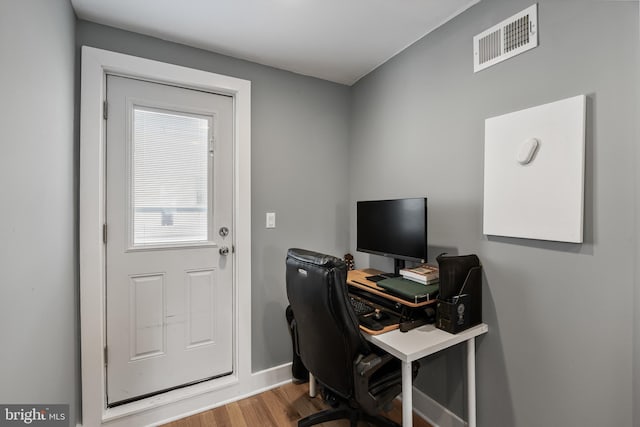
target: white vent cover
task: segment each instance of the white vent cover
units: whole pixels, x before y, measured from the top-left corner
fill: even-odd
[[[537,3],[528,8],[475,36],[473,40],[474,50],[474,72],[477,72],[535,47],[538,45],[537,19]]]

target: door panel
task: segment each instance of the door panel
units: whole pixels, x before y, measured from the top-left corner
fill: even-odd
[[[116,76],[108,76],[107,165],[106,212],[108,236],[106,245],[107,321],[107,393],[109,406],[189,384],[233,372],[233,250],[226,257],[219,254],[220,247],[233,245],[233,200],[232,97]],[[230,229],[229,235],[221,236],[217,231],[222,226]]]
[[[186,342],[187,348],[192,348],[213,343],[215,339],[213,326],[215,319],[215,313],[214,306],[217,295],[217,290],[215,282],[215,270],[204,270],[200,271],[186,272],[187,278],[186,283],[187,301],[188,325],[186,331]]]
[[[130,309],[129,318],[130,350],[130,360],[134,361],[164,354],[166,347],[165,335],[163,325],[164,321],[165,293],[165,279],[164,274],[154,274],[142,276],[130,277],[129,289],[130,293],[129,298]]]

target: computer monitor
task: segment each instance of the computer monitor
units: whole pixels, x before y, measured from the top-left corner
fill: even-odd
[[[394,258],[394,273],[398,275],[400,269],[405,267],[405,261],[424,263],[427,259],[427,198],[405,198],[405,199],[362,201],[357,202],[357,250],[363,252]]]

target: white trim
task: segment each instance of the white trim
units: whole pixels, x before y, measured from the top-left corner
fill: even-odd
[[[272,368],[252,374],[245,382],[244,386],[234,389],[229,388],[199,395],[189,400],[177,401],[157,408],[151,411],[140,412],[131,416],[109,422],[108,427],[156,426],[187,417],[249,397],[291,382],[291,362],[283,365]]]
[[[413,389],[413,402],[414,412],[422,418],[429,422],[433,427],[466,427],[467,423],[458,416],[426,394],[415,387]]]
[[[266,379],[263,385],[251,372],[251,213],[250,205],[251,131],[251,81],[244,80],[160,62],[83,46],[82,51],[80,152],[80,278],[81,351],[82,389],[82,419],[85,426],[99,426],[109,420],[109,426],[154,424],[159,419],[180,418],[185,411],[198,411],[206,406],[252,392],[256,388],[270,387],[272,382],[282,378],[280,372],[273,377],[267,372],[257,376]],[[106,73],[123,75],[230,95],[234,98],[234,177],[235,285],[234,374],[221,380],[208,382],[112,409],[106,409],[104,358],[105,328],[105,250],[102,240],[102,228],[105,218],[105,133],[102,109],[106,85]]]
[[[291,362],[279,366],[255,373],[249,376],[243,387],[222,389],[215,391],[202,393],[189,399],[179,400],[145,411],[141,411],[126,417],[115,418],[107,422],[109,427],[154,426],[161,425],[187,417],[249,397],[291,382]],[[85,422],[86,426],[92,425]]]

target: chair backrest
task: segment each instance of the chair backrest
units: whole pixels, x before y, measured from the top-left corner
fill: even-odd
[[[295,318],[297,334],[297,350],[306,368],[323,384],[347,399],[353,395],[353,376],[354,362],[360,354],[366,355],[370,353],[369,346],[360,333],[357,318],[349,302],[346,281],[346,266],[343,261],[335,257],[301,249],[289,249],[286,261],[286,285],[288,298]]]

